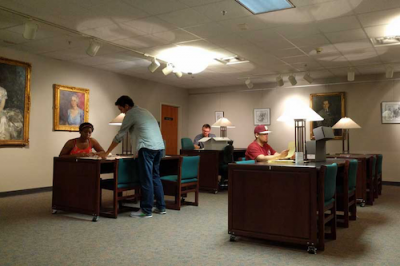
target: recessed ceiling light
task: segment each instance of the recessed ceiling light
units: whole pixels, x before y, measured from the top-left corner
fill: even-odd
[[[289,0],[267,0],[269,1],[263,0],[236,0],[236,1],[247,9],[252,13],[256,15],[257,14],[258,14],[277,11],[292,8],[296,7],[291,3],[291,1]]]
[[[387,36],[383,37],[379,37],[371,38],[371,40],[375,47],[384,46],[395,45],[399,45],[400,43],[400,36]]]

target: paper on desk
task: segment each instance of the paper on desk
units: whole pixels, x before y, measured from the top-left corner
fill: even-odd
[[[295,151],[295,142],[290,142],[289,141],[288,146],[289,151],[287,157],[284,158],[290,158],[294,155]]]

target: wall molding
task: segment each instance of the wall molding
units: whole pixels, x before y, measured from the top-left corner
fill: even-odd
[[[7,197],[24,195],[40,193],[44,192],[48,192],[52,191],[52,187],[43,187],[41,188],[37,188],[20,190],[14,191],[4,192],[0,192],[0,198],[4,198]]]

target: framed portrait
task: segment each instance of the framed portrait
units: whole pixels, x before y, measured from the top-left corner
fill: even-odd
[[[216,111],[215,114],[215,118],[217,122],[220,118],[224,117],[224,112],[222,111]]]
[[[30,106],[30,85],[31,65],[28,63],[17,61],[0,57],[0,146],[24,146],[29,144],[29,128]]]
[[[400,122],[400,102],[382,102],[381,107],[381,118],[382,124],[399,124]]]
[[[79,88],[62,85],[55,84],[54,87],[54,124],[54,130],[59,131],[79,131],[79,125],[84,122],[89,122],[89,89]]]
[[[270,125],[270,109],[268,108],[265,108],[261,109],[254,109],[254,125]]]
[[[313,130],[314,128],[322,126],[331,127],[337,123],[342,117],[345,117],[345,92],[336,92],[332,93],[324,93],[310,94],[310,107],[325,120],[319,121],[310,122],[310,139],[314,139]],[[335,139],[342,139],[342,129],[335,129],[334,132]]]

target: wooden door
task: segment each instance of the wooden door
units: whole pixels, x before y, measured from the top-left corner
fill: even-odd
[[[162,105],[162,111],[161,115],[162,119],[161,124],[161,131],[164,141],[165,139],[166,145],[166,154],[169,155],[178,155],[178,107],[171,106],[167,105]]]

